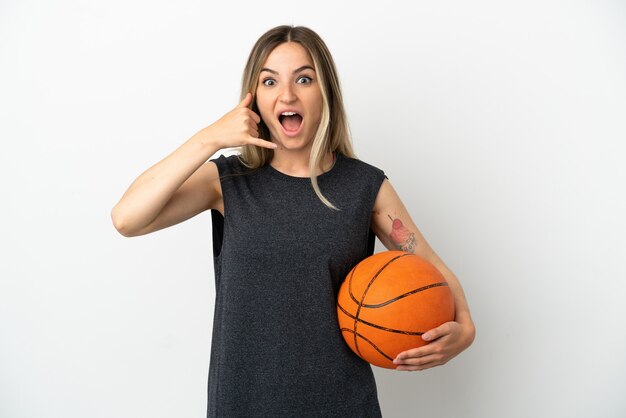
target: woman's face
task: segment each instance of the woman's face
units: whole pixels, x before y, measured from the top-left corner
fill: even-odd
[[[313,138],[317,130],[321,116],[323,99],[312,59],[305,48],[298,43],[292,42],[287,42],[276,47],[269,55],[260,72],[256,94],[256,102],[262,118],[269,130],[272,142],[278,144],[280,148],[292,150],[310,149]]]

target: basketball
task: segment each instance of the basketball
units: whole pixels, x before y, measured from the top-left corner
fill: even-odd
[[[364,360],[378,367],[394,369],[393,360],[400,352],[425,345],[422,334],[446,322],[454,321],[455,313],[453,296],[443,275],[430,263],[417,255],[400,251],[385,251],[373,255],[363,260],[351,270],[340,287],[337,302],[337,311],[339,324],[343,337],[351,349]]]

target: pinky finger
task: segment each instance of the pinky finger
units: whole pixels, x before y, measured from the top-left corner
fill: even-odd
[[[268,140],[263,139],[259,138],[253,138],[253,139],[250,143],[257,146],[270,149],[276,149],[278,146],[274,143]]]
[[[416,365],[402,365],[398,366],[395,370],[400,371],[419,371],[431,368],[436,366],[439,365],[433,362],[429,362],[424,364]]]

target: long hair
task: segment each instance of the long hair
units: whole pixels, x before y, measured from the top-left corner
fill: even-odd
[[[317,182],[316,168],[320,167],[324,156],[331,152],[337,152],[351,158],[355,157],[351,142],[347,118],[344,108],[340,85],[334,61],[326,45],[317,33],[307,27],[282,25],[269,30],[259,38],[250,53],[242,78],[241,101],[249,91],[253,94],[251,109],[258,114],[260,114],[256,101],[256,91],[261,70],[267,58],[276,47],[285,42],[297,42],[306,49],[312,58],[321,89],[322,103],[321,119],[313,140],[309,163],[311,180],[314,191],[323,203],[330,208],[337,209],[322,193]],[[259,168],[270,162],[273,156],[273,150],[251,145],[246,145],[241,148],[241,161],[250,168]],[[258,126],[259,138],[270,140],[270,133],[262,119]]]

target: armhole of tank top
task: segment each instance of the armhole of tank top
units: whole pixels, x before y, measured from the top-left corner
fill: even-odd
[[[212,246],[213,256],[216,260],[220,256],[223,242],[224,224],[224,216],[216,209],[210,209],[211,216],[212,234]],[[220,156],[212,160],[217,167],[220,178],[220,183],[222,183],[223,172],[226,168],[226,156],[220,154]],[[220,185],[223,187],[223,184]]]
[[[375,248],[375,244],[376,236],[372,229],[370,228],[368,232],[368,240],[366,257],[373,255]]]
[[[221,252],[223,238],[224,222],[224,217],[219,211],[215,209],[211,209],[212,231],[212,238],[213,254],[214,258],[218,258],[220,256]]]

